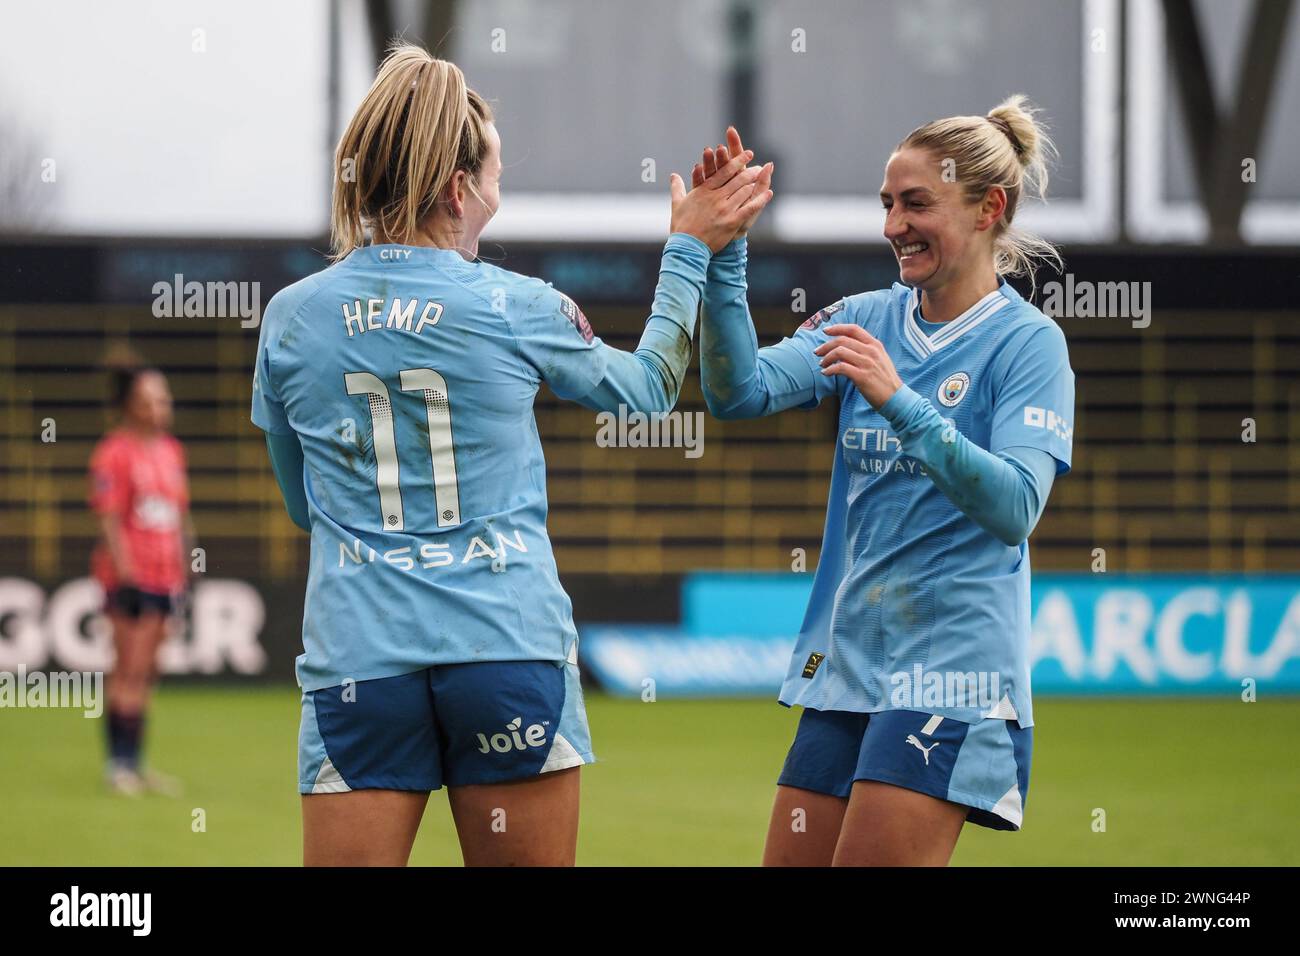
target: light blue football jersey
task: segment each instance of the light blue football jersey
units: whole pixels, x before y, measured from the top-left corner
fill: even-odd
[[[265,308],[254,379],[252,421],[266,432],[296,432],[302,444],[312,540],[298,676],[305,691],[406,673],[436,664],[485,660],[567,660],[576,638],[570,602],[560,584],[546,528],[545,464],[533,413],[533,398],[543,380],[562,398],[582,398],[603,380],[607,353],[576,305],[548,284],[437,248],[377,245],[355,250],[344,260],[279,292]]]
[[[1005,282],[953,321],[937,326],[918,317],[918,292],[905,286],[851,296],[813,316],[792,336],[760,352],[789,392],[802,391],[807,408],[836,393],[842,403],[823,543],[810,601],[779,700],[815,709],[869,712],[896,709],[921,710],[972,723],[988,716],[1016,719],[1024,727],[1033,725],[1030,689],[1030,560],[1028,542],[1008,547],[960,511],[926,475],[920,463],[903,454],[889,422],[873,409],[845,376],[823,376],[814,349],[825,341],[826,324],[858,323],[884,344],[903,382],[931,403],[966,439],[994,454],[1021,446],[1043,450],[1056,459],[1058,475],[1070,470],[1075,388],[1064,336],[1059,328]]]

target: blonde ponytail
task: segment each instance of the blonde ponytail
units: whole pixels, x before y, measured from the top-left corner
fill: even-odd
[[[367,228],[400,243],[410,243],[457,170],[463,169],[473,177],[480,171],[489,147],[485,128],[493,116],[486,102],[466,85],[462,71],[452,62],[437,59],[414,44],[396,43],[382,63],[373,84],[353,116],[336,149],[331,225],[333,259],[340,259],[364,243]]]

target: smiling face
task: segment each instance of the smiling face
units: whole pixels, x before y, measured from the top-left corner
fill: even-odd
[[[894,153],[888,161],[880,195],[886,214],[883,234],[890,243],[900,267],[901,282],[924,290],[940,288],[972,269],[986,267],[993,256],[993,226],[1000,217],[1006,198],[986,197],[983,202],[970,202],[953,176],[944,177],[944,163],[925,149],[905,148]]]

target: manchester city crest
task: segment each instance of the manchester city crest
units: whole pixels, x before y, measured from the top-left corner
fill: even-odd
[[[957,372],[942,381],[938,390],[938,399],[945,407],[954,407],[962,400],[969,388],[970,382],[970,376],[963,372]]]

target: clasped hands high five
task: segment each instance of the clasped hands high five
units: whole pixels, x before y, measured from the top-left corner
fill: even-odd
[[[701,162],[696,164],[692,173],[692,189],[688,192],[682,179],[676,172],[669,177],[672,209],[670,232],[691,234],[707,245],[716,254],[738,236],[746,233],[774,195],[770,187],[774,164],[770,163],[760,167],[747,165],[753,158],[753,151],[744,149],[740,136],[733,126],[727,129],[727,145],[704,149]]]
[[[700,160],[692,170],[692,188],[688,194],[681,177],[674,173],[670,180],[672,203],[671,231],[689,233],[707,244],[715,254],[734,239],[747,233],[774,195],[771,186],[774,164],[770,162],[760,167],[747,165],[753,158],[753,151],[745,149],[737,129],[729,127],[726,134],[728,144],[704,149]],[[829,338],[816,349],[824,375],[843,375],[851,380],[872,407],[880,409],[903,384],[884,345],[858,324],[840,323],[822,329]]]

